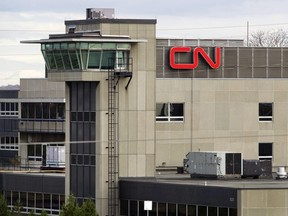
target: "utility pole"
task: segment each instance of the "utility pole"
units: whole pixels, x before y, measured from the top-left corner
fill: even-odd
[[[249,21],[247,21],[247,48],[249,45]]]

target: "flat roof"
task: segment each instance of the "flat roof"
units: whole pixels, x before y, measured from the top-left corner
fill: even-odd
[[[82,20],[69,20],[65,21],[65,25],[67,26],[72,25],[77,25],[94,24],[106,23],[117,24],[156,24],[157,22],[157,20],[155,19],[86,19]]]
[[[239,177],[235,178],[231,177],[215,179],[202,178],[192,179],[189,174],[175,174],[172,173],[168,174],[157,174],[154,179],[153,177],[150,178],[141,177],[131,178],[122,178],[119,180],[128,181],[133,181],[147,183],[171,184],[180,185],[199,186],[214,187],[218,187],[236,189],[244,190],[247,189],[288,189],[288,179],[284,179],[268,178],[258,178],[260,179],[247,178],[243,179]]]

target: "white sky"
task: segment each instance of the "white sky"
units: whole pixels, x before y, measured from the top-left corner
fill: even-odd
[[[282,0],[204,0],[200,1],[190,0],[158,0],[154,1],[150,0],[96,0],[76,0],[72,1],[64,0],[8,0],[10,1],[1,0],[0,6],[0,85],[18,84],[20,78],[37,77],[44,77],[44,62],[41,55],[39,45],[34,45],[20,44],[20,41],[25,40],[48,38],[49,33],[64,33],[64,20],[85,19],[86,12],[86,8],[115,8],[116,14],[116,18],[134,18],[157,19],[157,37],[186,38],[207,38],[246,39],[247,34],[246,27],[248,20],[250,25],[250,32],[260,30],[276,29],[280,28],[288,30],[288,0]]]

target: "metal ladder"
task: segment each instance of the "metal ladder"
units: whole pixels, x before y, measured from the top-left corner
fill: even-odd
[[[107,180],[108,186],[108,216],[116,216],[117,214],[119,204],[118,201],[118,175],[119,171],[118,154],[118,116],[119,96],[118,85],[116,84],[117,80],[114,69],[109,69],[108,72],[108,147],[107,145],[108,153],[108,182]]]
[[[123,62],[126,62],[126,68],[122,70],[120,69],[115,70],[115,65],[116,59],[109,60],[109,64],[111,69],[108,70],[108,147],[107,145],[108,153],[108,181],[107,179],[108,187],[108,216],[114,216],[118,215],[119,208],[118,191],[119,162],[119,122],[118,124],[119,116],[119,80],[122,78],[129,78],[125,88],[127,90],[132,78],[133,62],[133,58],[128,58]]]

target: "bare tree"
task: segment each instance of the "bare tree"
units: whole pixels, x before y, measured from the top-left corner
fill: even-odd
[[[288,31],[286,31],[282,29],[276,29],[278,30],[274,30],[262,31],[262,30],[251,33],[249,40],[249,46],[260,47],[287,47],[288,45]]]

